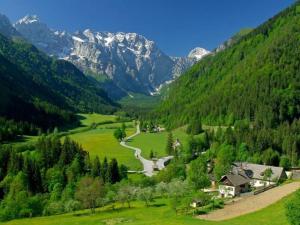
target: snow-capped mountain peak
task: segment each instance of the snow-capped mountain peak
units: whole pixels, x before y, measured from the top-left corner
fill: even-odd
[[[64,59],[70,61],[88,75],[100,80],[109,80],[113,85],[103,86],[112,98],[115,91],[111,87],[127,92],[135,92],[149,94],[155,92],[160,85],[174,79],[187,69],[205,54],[208,52],[204,49],[198,48],[190,53],[189,57],[172,58],[159,49],[155,42],[137,33],[132,33],[118,32],[114,33],[110,32],[99,32],[88,29],[71,33],[52,30],[47,25],[40,21],[38,17],[34,16],[27,16],[19,20],[14,26],[18,32],[22,34],[25,38],[49,55]]]
[[[17,21],[16,24],[27,24],[36,23],[40,21],[37,15],[26,15],[26,16]]]
[[[210,52],[210,51],[207,50],[203,48],[197,47],[193,49],[193,51],[192,49],[188,55],[189,58],[195,58],[196,60],[200,60],[205,56],[211,53]]]

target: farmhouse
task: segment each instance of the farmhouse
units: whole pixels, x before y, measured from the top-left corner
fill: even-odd
[[[277,183],[281,180],[287,179],[287,175],[282,167],[269,166],[250,163],[244,162],[235,162],[232,166],[231,171],[227,174],[222,177],[219,182],[220,183],[219,188],[219,193],[221,197],[233,197],[249,191],[251,187],[255,189],[263,188]]]
[[[233,197],[245,192],[248,192],[250,189],[250,180],[246,175],[239,173],[233,174],[235,173],[227,173],[229,174],[223,176],[220,181],[219,189],[219,193],[221,197]]]
[[[250,183],[252,187],[258,188],[259,187],[263,187],[278,183],[281,180],[283,180],[288,179],[283,167],[268,166],[266,165],[255,164],[244,162],[237,162],[233,164],[233,170],[240,170],[244,171],[247,176],[251,179]],[[267,177],[266,171],[270,171],[269,177],[268,175]]]

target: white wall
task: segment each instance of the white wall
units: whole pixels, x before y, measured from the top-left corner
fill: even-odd
[[[256,188],[261,187],[266,187],[270,185],[274,184],[276,183],[271,181],[269,182],[270,181],[258,180],[251,180],[250,185],[251,183],[251,186]]]
[[[235,192],[235,187],[223,185],[219,185],[219,194],[222,195],[227,198],[228,197],[234,197],[236,193]]]

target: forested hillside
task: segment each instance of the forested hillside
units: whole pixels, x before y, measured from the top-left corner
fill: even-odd
[[[104,91],[98,87],[73,65],[65,61],[52,59],[39,51],[36,48],[19,37],[6,37],[0,34],[0,116],[8,119],[12,119],[16,121],[26,121],[44,129],[53,127],[76,121],[73,112],[91,112],[110,113],[114,111],[118,106],[109,99]],[[1,128],[0,134],[3,133]]]
[[[245,119],[260,127],[273,128],[284,122],[291,123],[294,119],[298,119],[300,115],[300,32],[300,4],[298,2],[244,36],[224,50],[207,57],[193,67],[173,84],[167,98],[155,113],[170,127],[175,127],[188,123],[195,115],[199,115],[205,123],[216,124],[233,124],[237,120]]]

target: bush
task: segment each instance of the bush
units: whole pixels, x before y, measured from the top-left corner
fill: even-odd
[[[298,190],[293,198],[288,202],[287,201],[286,208],[286,215],[290,224],[295,225],[300,225],[300,190]]]
[[[80,209],[81,207],[81,205],[79,201],[73,200],[68,200],[70,201],[65,202],[64,206],[65,212],[73,212]]]
[[[43,214],[46,215],[56,215],[61,214],[65,212],[64,209],[64,204],[61,202],[51,202],[45,207],[44,212]]]

